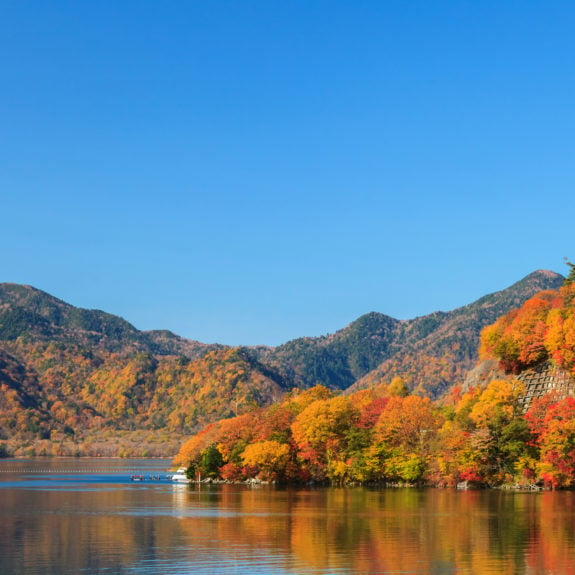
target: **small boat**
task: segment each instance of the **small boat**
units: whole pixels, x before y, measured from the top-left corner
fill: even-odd
[[[131,475],[130,478],[131,481],[144,481],[144,479],[145,479],[143,475]]]
[[[186,474],[186,468],[184,467],[180,467],[170,478],[172,482],[181,483],[190,483],[191,480],[190,480]]]

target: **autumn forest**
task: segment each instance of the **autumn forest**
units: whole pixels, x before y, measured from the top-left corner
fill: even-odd
[[[520,309],[511,311],[483,330],[481,337],[481,357],[498,359],[509,376],[469,390],[456,386],[439,401],[412,394],[401,378],[347,395],[336,394],[320,385],[306,391],[291,393],[272,406],[211,424],[184,444],[175,461],[189,467],[190,476],[236,481],[253,478],[290,483],[327,482],[334,484],[381,483],[397,485],[422,484],[440,486],[513,486],[527,488],[567,488],[575,484],[575,398],[561,396],[553,390],[534,398],[527,407],[524,386],[512,375],[543,361],[551,361],[571,374],[575,374],[575,284],[570,277],[561,289],[543,291],[528,300]]]
[[[530,369],[550,365],[565,372],[567,379],[575,377],[575,274],[572,266],[568,278],[546,271],[535,272],[505,290],[488,295],[464,307],[402,322],[372,311],[336,333],[314,338],[301,338],[277,347],[233,347],[189,341],[167,331],[140,332],[123,319],[103,312],[76,308],[30,286],[0,284],[0,455],[28,456],[41,455],[170,457],[177,453],[174,463],[188,467],[191,477],[204,480],[303,483],[473,486],[571,487],[575,481],[575,399],[564,388],[528,395],[521,375]],[[492,366],[476,378],[473,366]]]

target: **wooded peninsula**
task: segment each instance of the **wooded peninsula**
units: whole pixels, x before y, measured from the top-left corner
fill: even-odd
[[[187,466],[191,479],[241,481],[250,480],[289,483],[371,484],[454,486],[510,486],[526,488],[567,488],[575,485],[575,399],[571,396],[574,390],[545,389],[527,401],[525,386],[517,377],[522,371],[546,362],[562,370],[570,377],[575,374],[575,284],[572,272],[561,289],[540,292],[521,307],[506,314],[482,331],[480,353],[482,359],[498,359],[508,376],[468,390],[456,385],[440,401],[411,394],[403,380],[397,376],[389,383],[339,396],[322,386],[289,394],[276,404],[211,424],[184,444],[174,462]]]

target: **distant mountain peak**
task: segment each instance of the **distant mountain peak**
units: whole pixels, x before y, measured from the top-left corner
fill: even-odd
[[[306,387],[318,383],[334,388],[351,390],[376,385],[382,381],[390,381],[396,375],[403,376],[412,389],[433,396],[438,395],[456,382],[463,379],[466,372],[476,363],[480,331],[504,313],[520,305],[539,291],[560,287],[564,279],[560,274],[547,270],[536,270],[509,287],[482,297],[474,302],[450,311],[437,311],[408,320],[398,320],[378,312],[369,312],[328,337],[294,339],[276,348],[257,348],[255,351],[264,363],[268,362],[285,374],[292,377],[296,385]]]
[[[549,270],[540,269],[530,273],[526,276],[511,286],[510,287],[525,283],[533,283],[542,282],[546,286],[549,282],[555,286],[561,285],[565,279],[564,276],[556,272]],[[547,289],[546,287],[543,289]]]
[[[564,276],[556,272],[550,270],[540,269],[533,272],[527,276],[525,277],[537,276],[541,275],[546,277],[553,278],[563,278],[564,280]]]

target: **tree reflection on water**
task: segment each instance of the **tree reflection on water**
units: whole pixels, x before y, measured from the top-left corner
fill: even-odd
[[[331,488],[294,490],[231,485],[213,486],[174,486],[166,483],[70,486],[56,482],[51,488],[0,487],[0,573],[156,572],[235,573],[440,573],[575,573],[575,495],[570,492],[516,493],[497,491],[472,491],[399,489]]]

